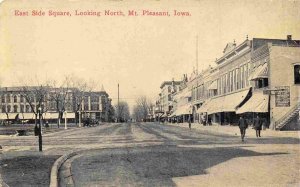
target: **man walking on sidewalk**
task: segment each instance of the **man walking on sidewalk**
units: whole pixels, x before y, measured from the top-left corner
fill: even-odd
[[[191,129],[191,117],[189,115],[188,121],[189,125],[189,129]]]
[[[240,118],[238,122],[238,125],[240,129],[241,137],[242,141],[244,141],[245,133],[246,135],[246,130],[248,127],[248,125],[246,121],[243,117],[244,116],[240,116]]]
[[[253,125],[255,130],[256,130],[256,137],[261,137],[260,132],[261,134],[262,126],[262,121],[259,117],[258,114],[257,116],[254,120],[254,121]]]

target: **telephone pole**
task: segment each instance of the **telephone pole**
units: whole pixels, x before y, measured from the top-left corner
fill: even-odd
[[[196,37],[196,73],[198,76],[198,34]]]
[[[117,122],[119,122],[119,113],[120,115],[119,110],[119,82],[118,85],[118,111],[117,118]]]

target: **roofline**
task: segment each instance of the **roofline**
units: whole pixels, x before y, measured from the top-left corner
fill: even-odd
[[[161,89],[165,86],[164,85],[170,84],[171,86],[173,82],[175,85],[180,85],[182,81],[166,81],[162,82],[162,83],[160,87]]]

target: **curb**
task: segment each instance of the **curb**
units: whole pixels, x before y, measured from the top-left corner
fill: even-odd
[[[50,178],[50,183],[49,187],[57,187],[59,186],[58,179],[58,172],[63,163],[68,159],[76,155],[80,152],[80,150],[78,151],[73,151],[65,154],[57,159],[53,165],[51,169]]]

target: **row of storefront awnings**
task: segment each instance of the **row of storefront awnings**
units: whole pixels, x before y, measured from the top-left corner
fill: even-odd
[[[224,96],[213,98],[212,98],[204,103],[197,111],[197,113],[205,113],[210,114],[222,112],[235,112],[238,114],[249,112],[255,112],[259,113],[268,112],[269,95],[264,95],[262,91],[256,91],[252,93],[252,95],[248,101],[241,106],[240,106],[245,100],[250,90],[248,89],[243,91],[231,94]]]
[[[235,112],[236,114],[240,114],[249,112],[260,113],[264,113],[268,112],[269,99],[269,95],[263,93],[263,91],[259,90],[255,90],[250,98],[248,96],[248,101],[245,102],[245,100],[250,93],[248,93],[252,90],[249,89],[219,97],[212,98],[204,102],[204,103],[197,111],[197,113],[203,113],[212,114],[222,112]],[[191,114],[191,108],[189,105],[185,105],[177,108],[177,110],[175,111],[170,115],[167,117],[173,117],[183,115]]]
[[[18,118],[21,119],[35,119],[35,117],[34,113],[8,113],[9,120],[10,119],[16,119],[17,114],[18,116]],[[41,116],[45,119],[57,119],[58,117],[58,113],[45,113]],[[75,118],[75,113],[66,113],[66,118],[70,119],[71,118]],[[0,113],[0,119],[7,119],[7,117],[6,113]],[[64,116],[63,117],[64,119]]]

